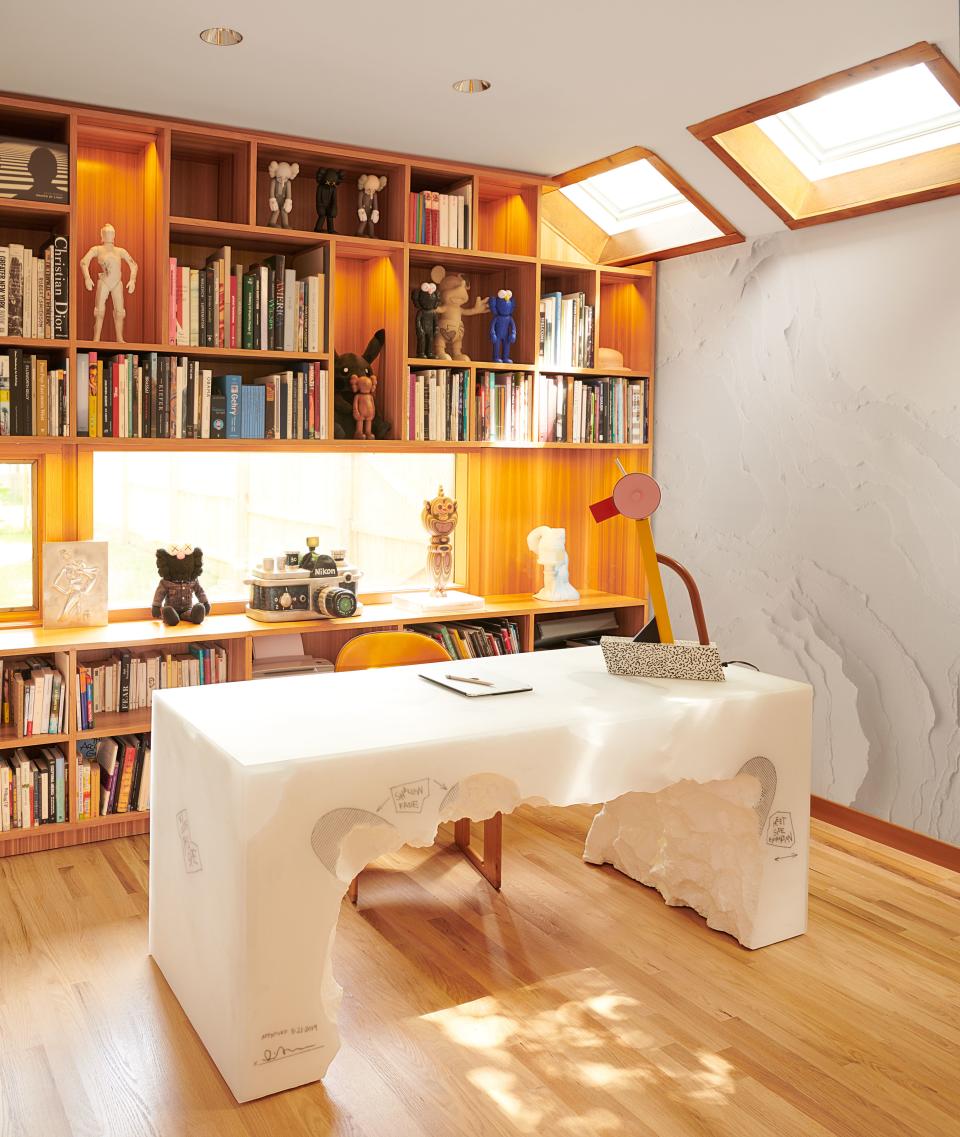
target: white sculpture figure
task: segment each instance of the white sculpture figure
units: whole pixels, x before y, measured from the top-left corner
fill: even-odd
[[[289,228],[289,215],[293,209],[292,192],[292,181],[299,175],[299,163],[270,161],[268,168],[268,174],[271,180],[268,203],[271,214],[268,224],[273,227]]]
[[[126,250],[115,245],[115,230],[112,224],[106,223],[100,231],[101,244],[92,246],[81,260],[80,267],[87,291],[94,289],[94,283],[89,272],[89,264],[95,257],[101,270],[96,283],[94,311],[95,318],[93,340],[100,341],[108,295],[112,300],[116,342],[124,343],[123,329],[125,313],[122,278],[122,262],[126,262],[131,270],[127,286],[127,293],[134,293],[138,269],[137,264]]]
[[[580,597],[579,591],[570,584],[568,568],[568,556],[565,546],[565,529],[540,526],[531,531],[527,538],[528,547],[538,558],[538,562],[544,569],[544,583],[542,588],[535,594],[533,598],[548,601],[577,601]]]

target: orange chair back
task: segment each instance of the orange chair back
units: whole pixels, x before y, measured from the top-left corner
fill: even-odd
[[[444,647],[428,637],[417,633],[404,631],[382,631],[358,635],[347,642],[341,649],[336,659],[335,670],[339,672],[408,665],[415,665],[448,660],[452,658]]]

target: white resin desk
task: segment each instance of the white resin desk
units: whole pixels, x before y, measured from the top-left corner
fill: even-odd
[[[589,832],[584,859],[609,864],[661,890],[668,903],[692,906],[747,947],[758,948],[800,934],[806,928],[811,703],[810,687],[741,668],[728,668],[726,684],[609,677],[597,647],[456,663],[458,669],[530,682],[531,693],[468,700],[418,678],[423,667],[297,677],[159,692],[154,696],[149,949],[236,1098],[242,1102],[322,1078],[339,1047],[336,1019],[340,990],[331,971],[332,946],[341,902],[349,881],[371,860],[404,844],[430,845],[441,821],[470,816],[476,821],[524,803],[606,803]],[[504,891],[510,892],[510,845],[505,850]]]

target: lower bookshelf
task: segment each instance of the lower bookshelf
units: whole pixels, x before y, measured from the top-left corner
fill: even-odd
[[[127,711],[97,711],[93,724],[80,729],[77,714],[78,671],[106,653],[145,652],[167,659],[188,659],[191,645],[222,647],[226,663],[225,681],[241,681],[253,678],[253,641],[260,636],[299,633],[306,653],[333,660],[345,641],[366,631],[413,628],[419,625],[484,620],[512,620],[522,652],[534,650],[539,619],[595,612],[611,613],[619,634],[634,634],[644,623],[645,605],[640,598],[585,590],[577,602],[553,603],[535,600],[528,595],[489,596],[481,609],[417,615],[388,604],[366,604],[360,614],[351,618],[262,623],[241,614],[211,615],[199,626],[169,628],[154,620],[119,621],[100,628],[49,630],[34,627],[0,630],[0,661],[8,666],[16,660],[35,657],[59,670],[64,680],[66,707],[59,734],[23,734],[13,725],[0,725],[0,758],[18,749],[58,745],[66,759],[67,821],[0,831],[0,857],[148,832],[149,812],[118,813],[81,820],[76,790],[80,743],[85,740],[144,732],[150,729],[150,711],[143,707]]]

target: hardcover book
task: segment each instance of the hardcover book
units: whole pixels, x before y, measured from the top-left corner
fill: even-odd
[[[69,174],[68,149],[65,144],[42,141],[33,141],[4,136],[0,138],[0,198],[69,204]]]

